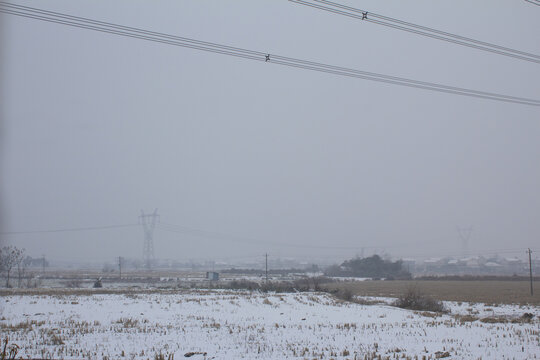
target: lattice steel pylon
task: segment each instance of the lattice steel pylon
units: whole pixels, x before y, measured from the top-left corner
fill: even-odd
[[[138,219],[143,227],[144,234],[143,253],[143,257],[144,265],[147,269],[151,269],[152,265],[154,261],[154,253],[153,234],[156,224],[159,220],[159,215],[157,214],[157,210],[156,208],[152,214],[145,214],[143,210],[141,210],[141,214]]]
[[[463,256],[467,256],[468,255],[469,245],[469,241],[471,236],[474,229],[473,226],[471,226],[467,228],[460,228],[458,225],[457,230],[458,234],[462,241],[462,250]]]

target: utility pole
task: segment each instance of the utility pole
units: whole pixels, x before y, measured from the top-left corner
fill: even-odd
[[[531,258],[532,252],[530,248],[529,248],[527,252],[529,257],[529,263],[530,281],[530,291],[532,297],[533,295],[533,283],[532,266],[532,262]]]
[[[118,257],[119,273],[119,278],[122,279],[122,257],[120,256]]]
[[[144,233],[143,255],[144,265],[147,269],[151,269],[152,263],[154,259],[153,233],[156,223],[159,219],[159,215],[157,213],[157,208],[152,214],[145,214],[143,210],[141,210],[141,215],[139,216],[139,220],[143,227]]]
[[[44,276],[45,272],[45,256],[43,253],[42,258],[42,276]]]
[[[268,283],[268,255],[266,252],[265,256],[266,270],[265,272],[266,274],[266,283]]]

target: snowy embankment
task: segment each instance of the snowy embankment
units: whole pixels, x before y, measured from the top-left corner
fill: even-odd
[[[532,305],[520,305],[498,304],[489,304],[465,302],[443,301],[444,307],[451,315],[466,316],[473,316],[479,319],[485,319],[491,317],[497,317],[503,320],[510,321],[517,321],[527,313],[532,315],[536,318],[540,317],[540,307]],[[353,299],[358,303],[386,305],[391,305],[395,303],[396,298],[386,297],[362,296],[357,296]]]
[[[207,353],[206,359],[364,359],[383,358],[426,359],[449,355],[449,359],[540,359],[540,326],[538,308],[521,309],[517,306],[492,307],[487,310],[482,305],[466,304],[450,304],[452,309],[462,316],[422,314],[385,305],[364,305],[340,302],[326,294],[301,293],[293,294],[268,294],[237,291],[192,291],[173,294],[86,295],[6,296],[0,298],[0,327],[2,336],[21,347],[19,354],[25,357],[80,359],[154,358],[156,354],[173,354],[177,360],[190,352]],[[463,315],[474,311],[483,314],[511,315],[507,322],[495,322],[465,319]],[[525,311],[534,313],[531,322],[517,321]],[[202,359],[203,354],[191,357]]]

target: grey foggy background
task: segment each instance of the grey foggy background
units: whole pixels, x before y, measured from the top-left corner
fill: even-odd
[[[468,251],[478,254],[512,249],[523,255],[526,247],[538,247],[540,236],[540,108],[417,90],[250,61],[0,14],[0,76],[2,232],[136,223],[140,211],[158,208],[163,222],[246,238],[236,241],[155,230],[155,257],[178,259],[255,256],[267,252],[275,256],[347,258],[362,251],[384,251],[394,256],[439,256],[463,251],[455,226],[474,226]],[[425,38],[297,5],[284,0],[82,1],[20,1],[16,3],[192,38],[347,67],[509,95],[540,99],[540,65]],[[341,2],[389,16],[540,55],[540,8],[521,0],[433,1],[368,0]],[[3,241],[26,248],[30,256],[103,262],[115,256],[142,257],[143,234],[140,226],[110,230],[3,236]]]

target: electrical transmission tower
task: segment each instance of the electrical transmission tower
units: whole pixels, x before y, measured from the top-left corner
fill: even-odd
[[[139,216],[139,220],[143,227],[144,233],[143,255],[144,265],[147,269],[150,269],[154,259],[154,255],[153,234],[155,227],[157,221],[159,221],[159,215],[157,214],[157,210],[156,208],[152,214],[145,214],[143,210],[141,210],[141,215]]]
[[[472,234],[473,230],[473,226],[471,226],[467,228],[463,228],[457,227],[457,231],[462,241],[462,248],[463,256],[467,256],[468,250],[469,240]]]

